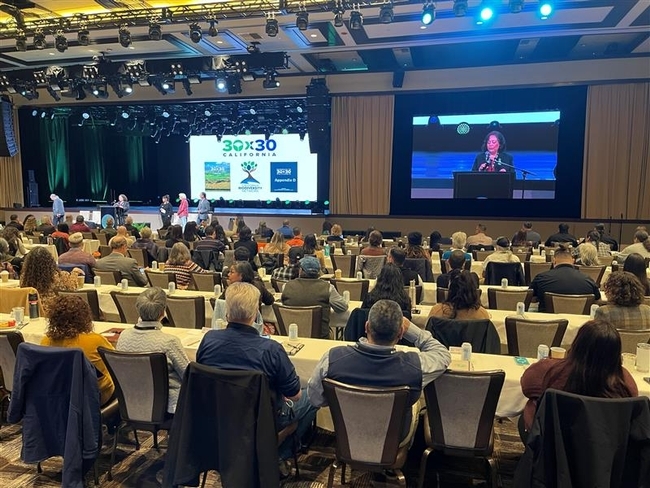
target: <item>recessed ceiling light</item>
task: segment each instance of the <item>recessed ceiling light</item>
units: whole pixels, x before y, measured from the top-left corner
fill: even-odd
[[[53,56],[56,54],[53,52],[49,52],[49,55]]]
[[[218,44],[223,44],[223,41],[219,40],[215,42]]]
[[[424,29],[423,30],[427,28],[427,26],[426,25],[422,25],[421,24],[420,29]]]
[[[318,36],[315,34],[310,34],[311,39],[312,38],[316,38]]]

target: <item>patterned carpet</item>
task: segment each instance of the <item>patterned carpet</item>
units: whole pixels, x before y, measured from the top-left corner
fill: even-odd
[[[160,434],[160,453],[153,448],[152,435],[142,432],[138,434],[141,445],[140,451],[135,451],[135,445],[118,444],[117,462],[113,470],[113,481],[108,481],[106,474],[110,460],[110,446],[104,445],[99,461],[100,486],[104,488],[130,487],[145,488],[160,487],[166,449],[166,434]],[[48,488],[61,486],[60,473],[62,466],[62,458],[53,458],[42,463],[43,473],[38,474],[35,466],[22,463],[20,457],[22,438],[20,426],[3,425],[0,431],[0,487],[5,488],[22,488],[31,487]],[[335,454],[335,439],[333,434],[319,430],[307,453],[299,457],[300,481],[290,478],[283,483],[283,488],[322,488],[326,486],[329,469]],[[515,422],[507,421],[495,423],[495,437],[494,456],[497,462],[499,485],[504,488],[512,488],[512,476],[518,460],[523,451],[523,446],[519,440]],[[407,479],[409,488],[417,486],[420,458],[424,448],[424,438],[420,427],[403,471]],[[382,479],[373,479],[372,475],[353,471],[351,479],[349,469],[346,475],[347,486],[361,488],[397,486]],[[452,477],[441,475],[440,487],[445,488],[462,488],[476,486],[486,486],[483,480],[471,480],[468,476]],[[484,468],[483,463],[471,463],[463,459],[461,464],[454,462],[451,466],[455,472],[468,473],[474,469],[480,474]],[[206,487],[221,487],[217,473],[210,472]],[[92,472],[86,477],[86,487],[94,486]],[[436,486],[431,475],[425,482],[426,487]],[[340,486],[340,469],[336,473],[335,486]]]

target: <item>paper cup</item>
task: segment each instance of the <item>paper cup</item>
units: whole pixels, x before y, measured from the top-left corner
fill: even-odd
[[[550,350],[550,354],[551,358],[558,359],[562,359],[566,358],[566,349],[565,349],[561,347],[551,347]]]
[[[83,275],[78,275],[77,278],[77,282],[78,288],[83,288],[85,280],[85,276]]]
[[[0,271],[0,278],[3,283],[7,283],[9,279],[9,272],[5,270],[4,269],[1,273]]]

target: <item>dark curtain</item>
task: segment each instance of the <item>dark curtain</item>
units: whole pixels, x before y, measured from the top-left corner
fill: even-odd
[[[82,127],[81,134],[81,139],[83,142],[83,159],[85,163],[86,182],[90,191],[90,198],[95,201],[105,200],[107,195],[108,189],[104,153],[104,145],[105,141],[104,134],[104,126],[88,126]]]
[[[70,165],[68,149],[68,120],[64,118],[39,118],[40,124],[39,138],[40,146],[43,151],[43,160],[46,167],[49,191],[62,195],[68,193],[70,181]]]

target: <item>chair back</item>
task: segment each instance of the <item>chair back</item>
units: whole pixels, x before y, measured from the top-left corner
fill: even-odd
[[[506,333],[508,350],[508,354],[514,356],[520,356],[532,358],[537,357],[537,349],[540,344],[545,344],[551,347],[560,347],[568,325],[568,319],[558,319],[545,321],[537,320],[532,320],[519,317],[506,317],[505,322]]]
[[[149,266],[149,254],[147,250],[143,248],[132,248],[127,249],[128,256],[136,260],[138,266],[145,268]]]
[[[162,422],[166,421],[169,390],[169,380],[167,359],[165,353],[160,352],[142,353],[130,353],[99,347],[98,351],[107,368],[115,386],[115,390],[119,403],[120,414],[123,420],[135,424],[141,424],[143,429]]]
[[[546,311],[552,313],[561,314],[563,313],[568,314],[589,315],[591,306],[595,300],[595,296],[590,294],[580,295],[569,295],[546,292],[544,296]]]
[[[158,271],[144,270],[151,287],[159,287],[163,289],[167,289],[170,282],[176,283],[176,277],[175,273],[171,272],[164,272]]]
[[[110,246],[106,245],[100,245],[98,249],[100,254],[100,258],[106,257],[112,253],[112,250]]]
[[[55,237],[53,240],[53,244],[57,254],[53,257],[58,260],[58,256],[70,250],[69,242],[67,242],[65,238],[61,237]],[[49,249],[51,253],[52,252],[50,247]]]
[[[288,281],[286,280],[279,280],[275,278],[271,278],[271,284],[276,293],[281,293],[284,286]]]
[[[277,324],[281,335],[287,336],[290,323],[294,323],[298,325],[298,333],[299,337],[321,338],[321,334],[322,306],[291,307],[275,303],[272,305],[277,320]]]
[[[621,339],[622,353],[636,354],[637,346],[640,343],[650,343],[650,329],[635,330],[625,329],[617,329]]]
[[[613,259],[614,261],[614,256],[598,256],[598,259],[601,265],[607,267],[607,266],[611,266]]]
[[[600,287],[601,281],[607,266],[577,266],[578,270],[582,273],[589,277],[595,282],[598,287]]]
[[[331,254],[330,256],[334,269],[341,269],[341,276],[344,278],[350,278],[354,276],[354,266],[357,256],[349,255],[337,255]]]
[[[424,282],[434,282],[433,272],[430,260],[423,258],[406,258],[404,262],[404,267],[412,270],[418,273]]]
[[[533,289],[519,290],[513,290],[494,288],[488,288],[488,308],[491,309],[501,310],[516,311],[518,302],[523,302],[525,306],[525,310],[528,310],[533,297]]]
[[[261,266],[266,269],[267,273],[271,273],[273,270],[284,266],[284,253],[271,253],[259,252],[258,254]]]
[[[121,282],[122,276],[119,271],[104,271],[95,269],[94,272],[95,276],[100,277],[102,285],[116,285]]]
[[[421,285],[417,285],[415,286],[416,290],[416,304],[420,304],[422,300],[423,290],[423,286]],[[404,286],[404,289],[407,294],[410,292],[410,286]],[[412,306],[414,305],[413,303]]]
[[[29,294],[36,293],[38,296],[38,291],[32,287],[19,287],[15,288],[0,288],[0,313],[10,314],[13,307],[24,307],[26,314],[29,309]],[[41,317],[43,312],[41,305]],[[38,304],[41,304],[40,299]]]
[[[463,342],[468,342],[472,344],[472,350],[477,353],[500,354],[501,350],[501,345],[499,336],[494,325],[489,319],[477,320],[461,320],[449,319],[438,317],[430,317],[427,322],[426,329],[431,332],[434,338],[441,342],[444,346],[448,348],[452,346],[461,346]]]
[[[108,246],[108,239],[107,234],[106,234],[102,232],[97,232],[96,235],[98,242],[99,240],[100,246]]]
[[[224,258],[223,267],[230,267],[235,262],[234,255],[234,250],[232,249],[226,249],[224,252]]]
[[[17,350],[20,343],[25,342],[21,332],[9,331],[7,332],[0,332],[0,369],[4,382],[4,388],[9,392],[13,392],[13,384]]]
[[[438,287],[436,289],[436,303],[443,303],[447,301],[449,290],[448,288]],[[479,299],[481,298],[483,290],[480,288],[476,291],[478,291]]]
[[[493,248],[492,250],[483,250],[485,251],[478,250],[474,250],[473,253],[474,260],[479,261],[484,261],[487,257],[488,256],[494,253],[494,252]]]
[[[442,274],[446,274],[449,270],[447,268],[447,261],[442,259],[440,261],[440,265]],[[471,271],[471,261],[467,259],[464,262],[462,269],[463,270]]]
[[[357,467],[372,469],[389,468],[395,464],[400,443],[404,419],[408,416],[410,407],[409,396],[410,389],[406,386],[378,388],[351,386],[325,377],[323,381],[324,395],[330,408],[336,437],[336,456],[338,460]]]
[[[380,272],[386,261],[386,256],[370,256],[360,255],[356,257],[356,272],[361,271],[364,279],[376,279]]]
[[[350,294],[350,301],[362,301],[367,297],[369,286],[369,280],[366,279],[362,280],[342,280],[332,279],[331,283],[341,295],[347,290]]]
[[[221,276],[222,276],[220,272],[201,273],[191,272],[194,288],[199,291],[212,292],[214,291],[214,286],[218,284],[221,285]]]
[[[524,261],[524,269],[526,285],[530,285],[533,279],[539,274],[546,271],[550,270],[552,266],[552,262],[544,262],[540,263],[528,261]]]
[[[92,315],[94,321],[99,321],[103,320],[103,315],[100,308],[98,295],[97,290],[93,289],[79,289],[74,291],[60,290],[56,293],[59,295],[71,295],[80,297],[81,299],[89,305]]]
[[[219,252],[214,250],[206,249],[194,249],[192,253],[192,260],[202,268],[206,270],[213,269],[220,269],[218,260],[218,256]]]
[[[205,325],[205,300],[203,296],[193,297],[175,297],[171,294],[167,298],[167,303],[166,312],[171,326],[179,328],[196,329],[202,329]]]
[[[508,279],[508,284],[512,286],[525,286],[525,278],[523,272],[521,263],[514,263],[488,262],[485,273],[485,285],[500,285],[503,278]]]
[[[649,305],[650,307],[650,296],[644,296],[644,303],[645,305]]]
[[[115,291],[111,291],[110,294],[116,306],[120,318],[120,322],[125,323],[136,324],[139,320],[139,314],[135,305],[139,295],[134,293],[127,293]]]
[[[364,246],[351,246],[353,245],[349,246],[345,249],[349,250],[352,255],[360,255],[360,253],[363,247],[366,247]]]
[[[86,240],[91,240],[95,239],[94,234],[92,231],[90,232],[82,232],[83,239]]]
[[[492,437],[495,413],[505,378],[505,372],[500,370],[494,371],[472,372],[448,371],[426,386],[424,392],[427,408],[425,427],[425,438],[428,445],[447,455],[465,456],[486,456],[491,454],[493,449]]]

